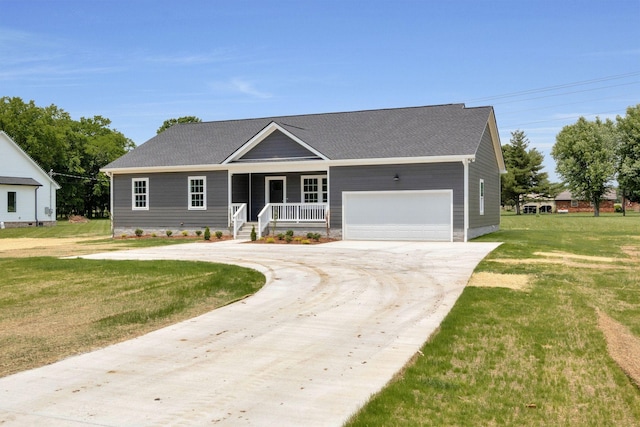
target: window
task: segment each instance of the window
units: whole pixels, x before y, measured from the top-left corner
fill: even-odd
[[[16,192],[8,192],[8,201],[7,199],[8,212],[17,212],[17,201]]]
[[[189,210],[206,210],[206,177],[202,176],[198,177],[189,177],[188,182],[189,182],[188,195],[188,206]]]
[[[133,178],[132,181],[132,210],[149,210],[149,201],[148,190],[149,192],[148,178]]]
[[[480,215],[484,215],[484,207],[485,191],[485,187],[484,180],[480,178],[479,187],[479,213]]]
[[[571,207],[577,208],[578,206],[578,200],[576,200],[572,199],[570,203]]]
[[[316,176],[302,176],[302,203],[327,203],[328,199],[328,184],[327,177],[322,175]]]

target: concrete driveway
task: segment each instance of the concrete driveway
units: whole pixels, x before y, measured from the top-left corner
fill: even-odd
[[[314,246],[239,244],[235,242],[200,243],[117,252],[86,256],[95,259],[172,259],[212,261],[250,266],[266,274],[267,285],[252,297],[210,313],[104,349],[63,360],[58,363],[0,379],[0,425],[95,426],[235,425],[270,426],[340,426],[394,375],[421,347],[453,306],[478,262],[499,244],[478,243],[340,242]]]

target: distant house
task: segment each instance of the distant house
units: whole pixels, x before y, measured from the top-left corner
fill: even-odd
[[[4,132],[0,130],[0,184],[0,227],[46,226],[55,224],[56,220],[55,208],[56,204],[56,191],[61,187],[29,156]]]
[[[395,240],[462,241],[497,230],[500,222],[500,175],[505,169],[493,107],[466,108],[463,104],[446,105],[182,124],[175,125],[103,168],[111,178],[113,231],[115,235],[132,232],[137,227],[149,232],[156,230],[191,230],[207,226],[217,229],[228,228],[236,236],[242,227],[255,227],[258,234],[265,234],[276,221],[279,230],[296,227],[323,230],[328,225],[332,234],[353,240]]]
[[[580,200],[576,198],[568,191],[563,191],[555,197],[556,211],[560,213],[594,212],[594,206],[590,201]],[[600,212],[614,212],[617,195],[615,190],[608,190],[600,204]]]
[[[522,207],[522,213],[525,214],[552,213],[556,211],[556,204],[554,199],[548,197],[535,194],[530,194],[525,197],[526,201]]]

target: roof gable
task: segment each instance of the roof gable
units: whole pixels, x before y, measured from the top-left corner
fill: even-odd
[[[10,180],[13,185],[21,185],[42,186],[41,182],[50,182],[56,189],[60,188],[59,184],[54,180],[11,138],[5,132],[0,130],[0,146],[4,145],[8,148],[2,148],[3,155],[0,158],[0,169],[3,174],[4,183],[8,185]]]
[[[275,122],[272,122],[255,136],[248,141],[224,161],[223,164],[235,162],[250,161],[256,162],[265,161],[315,160],[327,160],[326,157],[290,132]]]

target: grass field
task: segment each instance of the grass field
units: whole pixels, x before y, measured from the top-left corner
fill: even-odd
[[[352,419],[348,426],[640,426],[640,389],[614,360],[620,357],[637,370],[640,362],[640,217],[633,213],[627,217],[607,215],[598,218],[577,215],[503,216],[501,230],[477,240],[505,242],[477,267],[475,277],[484,277],[492,286],[468,286],[440,328],[424,346],[410,365]],[[605,333],[619,337],[619,349],[607,344]],[[606,331],[603,318],[613,327]]]
[[[67,255],[150,245],[175,244],[185,240],[170,238],[113,240],[109,238],[109,221],[92,221],[87,224],[60,223],[57,227],[0,230],[0,248],[29,239],[30,247],[0,252],[0,376],[43,365],[66,357],[130,338],[179,321],[194,317],[253,293],[264,284],[264,276],[258,272],[240,267],[200,262],[166,261],[104,261],[77,259],[62,259],[52,256],[33,256],[44,254]]]

